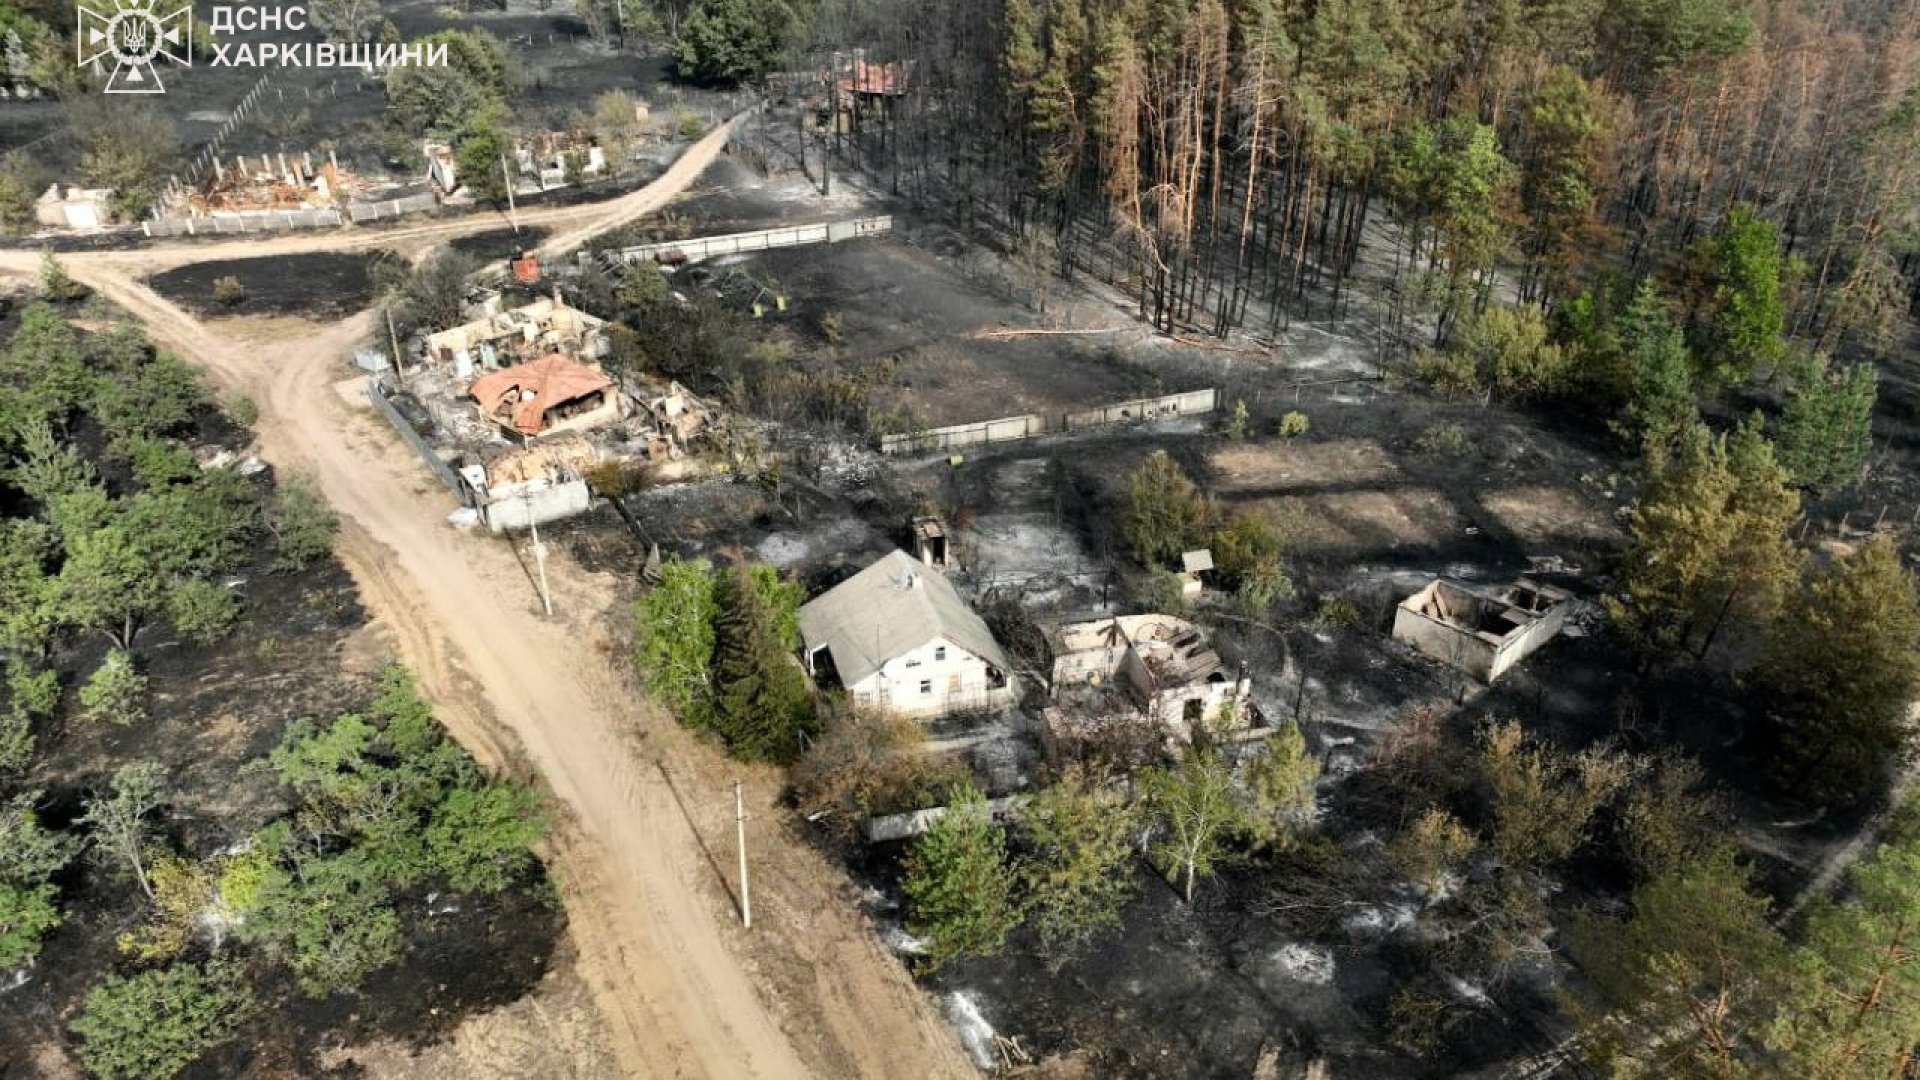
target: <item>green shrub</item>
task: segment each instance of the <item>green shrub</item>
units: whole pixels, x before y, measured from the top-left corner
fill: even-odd
[[[615,499],[634,494],[645,489],[650,484],[650,473],[644,462],[606,461],[589,468],[584,474],[584,478],[593,494],[597,497]]]
[[[1419,436],[1414,446],[1416,452],[1425,457],[1460,457],[1469,452],[1473,446],[1463,426],[1452,423],[1443,423],[1429,427]]]
[[[1338,630],[1350,628],[1359,624],[1361,620],[1360,612],[1354,603],[1345,597],[1335,594],[1325,594],[1319,600],[1313,620],[1315,627],[1322,630]]]
[[[215,301],[223,306],[232,307],[244,301],[248,294],[245,286],[236,276],[226,276],[215,279],[212,285],[212,295]]]
[[[1244,400],[1236,399],[1230,418],[1223,428],[1224,433],[1230,440],[1241,441],[1247,437],[1249,426],[1249,410]]]
[[[245,395],[238,395],[229,402],[226,408],[227,415],[237,424],[250,428],[259,420],[259,408],[252,398]]]
[[[689,109],[682,108],[676,111],[674,120],[676,133],[681,139],[691,141],[700,138],[706,130],[706,124],[698,114]]]
[[[1471,356],[1457,352],[1422,349],[1414,355],[1413,362],[1415,374],[1442,398],[1456,398],[1478,395],[1482,387],[1478,366]]]
[[[1286,413],[1281,417],[1278,428],[1278,434],[1284,438],[1298,438],[1308,434],[1310,427],[1309,417],[1305,413],[1295,410]]]
[[[219,583],[202,579],[189,579],[182,582],[169,593],[167,601],[168,618],[177,631],[200,644],[209,645],[225,637],[240,617],[240,605],[233,592]]]
[[[145,718],[146,678],[138,670],[129,654],[119,648],[110,651],[79,691],[79,700],[87,719],[108,722],[124,726],[133,724]]]
[[[69,1027],[81,1039],[79,1054],[89,1073],[100,1080],[160,1080],[174,1076],[207,1051],[232,1040],[257,1006],[237,967],[215,961],[206,965],[180,964],[127,977],[112,976],[88,995],[84,1009]]]
[[[1454,345],[1454,351],[1474,364],[1478,372],[1487,373],[1497,394],[1510,398],[1541,398],[1555,396],[1568,390],[1569,362],[1561,347],[1549,341],[1550,334],[1545,319],[1537,308],[1530,305],[1520,308],[1492,307],[1464,325]]]

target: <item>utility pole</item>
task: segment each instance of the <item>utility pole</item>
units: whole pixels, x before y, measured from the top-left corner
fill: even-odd
[[[519,232],[513,189],[513,183],[506,159],[503,152],[500,159],[505,189],[509,205],[510,222],[515,233]]]
[[[538,536],[537,521],[532,509],[530,496],[523,495],[523,504],[526,508],[528,521],[531,531],[532,544],[537,566],[538,584],[545,614],[550,618],[553,612],[545,567],[545,548]]]
[[[840,142],[839,87],[839,76],[840,52],[834,51],[831,55],[828,75],[830,87],[829,123],[831,128],[831,151],[827,146],[827,142],[823,139],[822,190],[823,197],[831,197],[832,191],[831,171],[834,166]]]
[[[390,303],[384,310],[397,375],[404,381],[405,371],[400,348],[391,311]]]
[[[736,838],[737,842],[741,913],[743,925],[746,929],[751,929],[751,906],[745,847],[745,816],[741,781],[736,780],[734,784],[736,800]]]

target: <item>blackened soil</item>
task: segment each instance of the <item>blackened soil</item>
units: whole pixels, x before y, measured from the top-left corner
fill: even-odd
[[[516,232],[511,227],[457,238],[448,244],[453,250],[482,261],[506,260],[538,246],[546,237],[549,229],[535,227],[525,227]]]
[[[156,275],[147,282],[164,297],[198,314],[207,316],[292,315],[316,319],[339,319],[367,307],[372,301],[374,290],[372,267],[382,256],[362,253],[317,253],[264,258],[200,262]],[[215,298],[215,282],[230,277],[237,279],[245,292],[242,300],[226,304]]]

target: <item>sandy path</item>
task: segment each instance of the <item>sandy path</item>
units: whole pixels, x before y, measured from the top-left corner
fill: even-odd
[[[372,330],[365,312],[306,336],[264,341],[230,341],[135,280],[167,262],[340,248],[353,238],[302,238],[65,257],[69,272],[142,320],[155,341],[207,367],[225,390],[254,397],[263,454],[281,470],[310,474],[344,520],[339,549],[366,602],[457,737],[485,761],[511,764],[516,748],[547,782],[563,819],[547,853],[562,886],[582,965],[624,1069],[633,1076],[719,1080],[802,1077],[961,1077],[973,1072],[922,996],[861,929],[845,898],[831,895],[834,876],[783,832],[769,829],[766,854],[792,926],[781,956],[811,974],[791,1001],[749,973],[736,930],[695,826],[666,777],[670,771],[712,779],[713,763],[665,718],[624,688],[604,647],[594,647],[612,593],[607,584],[564,566],[554,580],[559,619],[543,619],[512,549],[490,538],[462,536],[443,521],[454,503],[394,438],[334,392],[343,357]],[[694,146],[655,184],[607,205],[565,208],[541,219],[563,227],[569,244],[666,203],[707,166],[725,144],[724,126]],[[429,227],[409,233],[432,238],[496,227],[490,220]],[[0,269],[32,274],[37,254],[0,251]],[[755,786],[761,821],[778,821],[768,784]]]

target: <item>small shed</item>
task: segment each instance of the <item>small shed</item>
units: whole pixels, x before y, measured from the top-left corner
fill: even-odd
[[[926,566],[938,569],[945,569],[949,566],[950,546],[945,522],[938,516],[915,516],[911,522],[915,556]]]
[[[1210,549],[1199,549],[1183,553],[1181,581],[1183,595],[1194,596],[1202,593],[1204,585],[1202,575],[1214,569],[1214,561]]]

